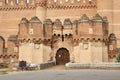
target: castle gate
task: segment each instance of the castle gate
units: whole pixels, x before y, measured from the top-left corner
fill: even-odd
[[[59,65],[65,64],[69,62],[70,62],[70,56],[69,51],[65,48],[62,48],[58,49],[58,50],[56,54],[56,64]]]

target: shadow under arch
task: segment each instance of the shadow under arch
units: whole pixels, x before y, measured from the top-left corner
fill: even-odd
[[[59,48],[56,53],[56,58],[55,56],[56,60],[56,65],[63,65],[69,62],[70,62],[70,54],[68,49],[64,48]]]

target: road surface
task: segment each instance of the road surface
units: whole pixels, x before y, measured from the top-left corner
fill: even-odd
[[[96,70],[84,69],[82,70],[42,70],[38,71],[26,72],[12,73],[4,75],[0,75],[0,80],[120,80],[120,70]]]

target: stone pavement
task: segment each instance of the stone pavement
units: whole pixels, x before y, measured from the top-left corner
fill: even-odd
[[[80,70],[42,70],[38,71],[26,72],[14,73],[3,75],[0,76],[0,80],[120,80],[120,70],[93,70],[87,69],[84,69]]]

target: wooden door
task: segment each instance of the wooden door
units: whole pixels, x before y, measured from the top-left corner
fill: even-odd
[[[56,64],[59,65],[65,64],[69,62],[70,61],[69,52],[68,50],[64,48],[61,48],[57,51],[56,56]]]

